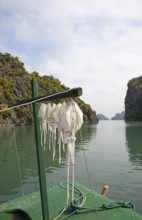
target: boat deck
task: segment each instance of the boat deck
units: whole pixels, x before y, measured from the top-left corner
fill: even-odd
[[[40,197],[39,191],[31,194],[18,198],[12,201],[6,202],[0,205],[0,220],[30,220],[28,219],[37,220],[43,220],[42,215]],[[78,213],[78,209],[73,209],[69,208],[57,219],[63,220],[67,219],[74,220],[83,220],[81,219],[90,220],[94,219],[99,220],[136,220],[142,220],[142,215],[136,212],[129,208],[119,208],[121,207],[100,211],[93,211],[86,209],[81,209]],[[50,220],[54,220],[61,212],[66,205],[66,190],[59,186],[54,186],[48,190],[48,203],[50,212],[49,214]],[[86,197],[85,204],[84,202],[83,208],[87,207],[95,209],[95,208],[104,204],[108,204],[113,201],[106,197],[95,192],[91,192],[88,188],[78,183],[74,184],[80,191],[85,193]],[[75,197],[79,202],[81,199],[80,195],[77,193]]]

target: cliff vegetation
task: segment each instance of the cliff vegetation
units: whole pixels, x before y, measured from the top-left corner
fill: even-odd
[[[52,76],[46,76],[48,75],[41,76],[40,73],[36,72],[29,73],[24,67],[24,63],[20,61],[18,57],[13,57],[11,54],[7,53],[4,54],[0,53],[0,109],[4,108],[11,104],[14,104],[24,99],[30,99],[32,95],[31,92],[31,80],[35,78],[38,82],[39,90],[39,96],[48,95],[46,94],[51,94],[63,91],[70,89],[62,84],[59,79],[55,78]],[[33,124],[32,105],[22,107],[0,113],[0,124],[14,124],[18,125],[25,124]],[[97,122],[96,116],[96,112],[92,110],[91,106],[85,103],[79,98],[75,98],[76,102],[78,103],[84,114],[84,122],[95,123]]]

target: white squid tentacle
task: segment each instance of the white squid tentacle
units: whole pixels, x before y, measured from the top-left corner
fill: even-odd
[[[47,130],[49,133],[49,151],[52,145],[53,155],[53,160],[55,159],[56,149],[56,137],[58,137],[57,140],[58,145],[59,149],[59,165],[61,162],[61,145],[65,150],[65,144],[66,146],[66,153],[67,175],[67,205],[69,202],[69,174],[70,164],[72,164],[72,204],[74,201],[74,185],[75,157],[74,159],[75,153],[75,144],[76,138],[75,136],[77,131],[79,130],[83,123],[83,114],[80,108],[76,102],[74,100],[70,99],[67,103],[65,101],[61,104],[56,105],[53,103],[52,105],[48,103],[46,108],[47,108],[45,113],[44,107],[45,109],[45,104],[42,105],[39,112],[39,116],[41,121],[41,141],[44,135],[44,146],[45,146]],[[48,127],[46,127],[47,125],[46,124],[48,123]],[[59,132],[56,134],[57,130]]]
[[[45,116],[46,108],[46,104],[44,103],[42,103],[39,110],[38,117],[40,118],[41,124],[40,128],[41,132],[41,145],[43,145],[42,139],[43,139],[46,128],[46,122],[44,116]]]

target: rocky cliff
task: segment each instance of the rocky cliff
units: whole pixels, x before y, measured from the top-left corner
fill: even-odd
[[[142,121],[142,76],[139,77],[131,79],[128,83],[128,87],[126,96],[125,101],[125,120],[128,121]]]

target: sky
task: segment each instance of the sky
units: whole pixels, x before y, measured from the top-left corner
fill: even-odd
[[[123,111],[125,107],[125,100],[128,82],[133,78],[138,77],[142,74],[142,0],[0,0],[0,52],[5,53],[10,53],[14,56],[18,56],[21,61],[25,64],[25,67],[28,72],[38,71],[41,75],[52,75],[57,78],[65,85],[71,88],[78,87],[82,87],[83,91],[81,98],[85,103],[91,105],[92,109],[99,113],[103,114],[109,118],[113,117],[117,112],[119,113]]]

